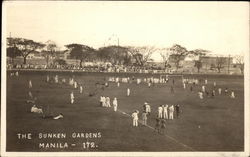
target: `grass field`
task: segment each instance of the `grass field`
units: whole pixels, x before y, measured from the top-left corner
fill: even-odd
[[[244,151],[244,81],[243,77],[237,76],[201,76],[197,75],[195,78],[208,78],[208,88],[212,89],[214,80],[223,90],[227,87],[229,91],[234,90],[236,95],[236,99],[231,99],[229,96],[224,94],[220,95],[216,94],[215,98],[206,97],[202,100],[198,98],[197,92],[201,89],[200,84],[194,88],[194,92],[189,92],[189,86],[184,91],[181,81],[181,77],[175,77],[174,93],[169,92],[172,81],[166,84],[152,86],[150,89],[145,83],[138,85],[135,83],[122,83],[118,88],[114,82],[102,91],[100,88],[95,96],[90,97],[89,93],[93,92],[96,88],[96,82],[103,83],[108,76],[129,76],[142,77],[145,75],[127,74],[114,74],[84,73],[74,76],[76,80],[84,85],[84,94],[80,94],[78,90],[74,89],[67,84],[64,85],[45,82],[47,74],[52,76],[59,75],[59,79],[64,78],[68,79],[73,73],[43,73],[21,72],[19,77],[8,75],[7,82],[7,151],[167,151]],[[169,104],[180,104],[182,112],[179,119],[168,120],[165,135],[159,134],[153,130],[158,106],[166,103]],[[28,80],[32,80],[33,84],[32,92],[34,96],[38,98],[37,105],[49,110],[53,114],[64,113],[64,118],[59,120],[47,119],[43,119],[41,115],[30,112],[31,104],[26,103],[28,96]],[[141,118],[142,105],[145,101],[149,102],[152,109],[152,113],[149,117],[148,122],[149,127],[142,126],[140,123],[138,128],[132,127],[132,119],[129,115],[136,109],[140,111],[139,118]],[[112,108],[104,108],[99,106],[99,99],[100,95],[110,96],[111,100],[116,96],[118,100],[118,108],[119,112],[114,112]],[[39,139],[39,133],[67,133],[67,138],[46,139]],[[62,143],[67,142],[70,147],[64,149],[60,148],[39,148],[39,143],[51,143]],[[71,138],[72,133],[98,133],[102,134],[100,138]],[[16,133],[32,133],[32,139],[18,139]],[[95,142],[95,148],[84,148],[83,143],[86,142]],[[70,92],[74,90],[75,98],[75,104],[70,104]],[[131,96],[127,98],[126,93],[127,86],[131,89]],[[72,146],[73,142],[76,146]]]

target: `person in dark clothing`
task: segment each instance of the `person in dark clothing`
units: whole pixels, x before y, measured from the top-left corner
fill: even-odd
[[[174,93],[174,89],[172,85],[170,89],[171,93]]]
[[[179,118],[180,112],[180,106],[179,105],[175,105],[175,112],[176,110],[175,114],[176,112],[176,117]]]
[[[159,118],[156,118],[156,119],[155,132],[156,130],[159,134],[160,132],[161,122]]]
[[[161,120],[161,128],[160,132],[161,134],[165,134],[166,122],[165,120]]]

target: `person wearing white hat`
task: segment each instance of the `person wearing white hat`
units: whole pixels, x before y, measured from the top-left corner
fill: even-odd
[[[115,111],[116,113],[118,105],[118,104],[116,96],[113,101],[114,112]]]

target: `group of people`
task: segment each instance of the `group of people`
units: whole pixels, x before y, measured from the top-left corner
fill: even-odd
[[[111,102],[109,101],[111,101],[109,97],[107,96],[108,97],[102,96],[100,96],[100,106],[103,107],[111,107]],[[116,97],[115,97],[112,102],[112,105],[115,112],[117,111],[118,106],[118,102]]]

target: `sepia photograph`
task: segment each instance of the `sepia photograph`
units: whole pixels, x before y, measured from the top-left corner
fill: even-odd
[[[1,156],[7,157],[18,156],[190,156],[249,157],[249,152],[249,20],[249,2],[199,2],[135,1],[4,1],[2,7],[1,108]]]

